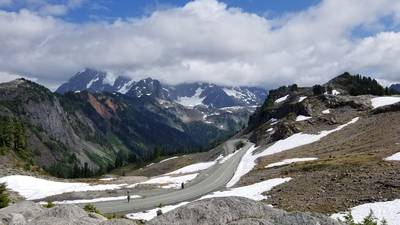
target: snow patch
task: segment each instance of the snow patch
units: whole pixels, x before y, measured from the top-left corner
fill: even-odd
[[[400,152],[397,153],[386,158],[385,159],[385,160],[390,161],[400,161]]]
[[[98,180],[102,181],[111,181],[116,179],[114,178],[102,178]]]
[[[174,171],[166,174],[167,175],[183,174],[192,173],[207,169],[216,164],[216,161],[212,161],[208,162],[203,162],[190,165],[184,167]]]
[[[98,81],[99,79],[99,77],[97,77],[93,79],[87,84],[86,88],[88,88],[89,89],[93,84],[94,83]]]
[[[313,117],[308,117],[303,115],[299,115],[298,117],[297,115],[296,121],[303,121],[311,119]]]
[[[289,96],[290,95],[286,95],[286,96],[279,98],[276,100],[275,99],[275,103],[280,103],[286,101]]]
[[[290,181],[292,178],[274,178],[276,179],[271,179],[258,183],[246,186],[230,189],[232,190],[222,191],[218,191],[202,197],[199,199],[205,199],[219,197],[231,197],[229,196],[243,197],[251,199],[257,201],[263,200],[268,198],[265,196],[261,194],[268,191],[277,186],[286,182]]]
[[[159,162],[160,163],[164,163],[164,162],[178,158],[177,156],[175,157],[173,157],[165,159]]]
[[[371,104],[374,109],[378,108],[383,106],[390,105],[400,102],[400,97],[376,97],[371,99]]]
[[[318,134],[310,134],[298,133],[291,136],[285,139],[277,141],[271,146],[258,153],[253,154],[258,147],[253,146],[249,148],[245,154],[242,158],[234,175],[230,181],[228,182],[227,187],[231,187],[235,185],[240,179],[244,175],[251,171],[256,165],[256,161],[259,157],[263,157],[281,152],[301,146],[309,144],[316,142],[320,140],[324,137],[330,134],[340,130],[349,125],[357,122],[359,119],[358,117],[345,124],[341,125],[334,129],[327,131],[322,131]]]
[[[195,94],[191,97],[180,97],[175,101],[178,103],[185,106],[193,107],[197,105],[201,105],[205,97],[200,97],[200,96],[203,91],[203,89],[199,88],[195,91]]]
[[[180,207],[190,203],[191,202],[181,202],[181,203],[174,205],[170,205],[159,208],[157,208],[149,210],[142,212],[128,214],[125,216],[129,219],[136,220],[144,220],[148,221],[152,219],[157,216],[157,211],[160,210],[161,210],[163,214]]]
[[[290,159],[286,159],[279,162],[274,163],[270,164],[269,164],[264,168],[269,168],[276,167],[280,166],[287,165],[298,162],[313,161],[319,159],[317,158],[292,158]]]
[[[96,185],[91,185],[87,183],[77,183],[59,182],[41,179],[35,177],[18,175],[9,176],[0,178],[0,183],[6,183],[7,187],[13,191],[17,192],[28,200],[34,200],[69,192],[97,191],[120,189],[122,187],[127,185],[125,184],[118,184]]]
[[[132,80],[128,82],[123,85],[117,92],[124,94],[126,94],[130,89],[135,82],[136,81]]]
[[[307,97],[308,96],[302,96],[300,97],[298,102],[300,102],[304,101]]]
[[[371,210],[374,214],[375,217],[379,220],[385,219],[389,225],[398,225],[400,220],[400,198],[392,201],[382,202],[369,203],[360,205],[350,209],[356,223],[360,223],[367,216],[368,216]],[[330,216],[335,219],[339,219],[343,220],[346,213],[338,213]]]
[[[323,110],[322,113],[325,114],[329,114],[330,113],[330,109],[325,109],[327,110]]]
[[[151,178],[151,179],[146,181],[135,184],[128,186],[128,188],[132,188],[138,186],[136,185],[145,184],[156,184],[160,186],[158,187],[165,188],[173,188],[178,189],[180,188],[182,183],[186,183],[196,178],[198,174],[199,173],[193,173],[195,174],[191,174],[180,176],[175,176],[177,177],[171,176],[163,176]]]

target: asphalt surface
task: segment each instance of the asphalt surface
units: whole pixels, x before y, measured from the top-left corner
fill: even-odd
[[[226,188],[226,184],[231,180],[243,156],[252,144],[247,141],[245,147],[241,148],[238,152],[222,164],[218,163],[212,167],[206,170],[199,175],[203,179],[189,186],[182,190],[172,190],[171,192],[153,196],[150,196],[138,199],[132,199],[128,204],[127,200],[100,202],[94,204],[102,213],[109,214],[115,213],[118,215],[123,215],[129,213],[142,211],[158,207],[160,204],[164,205],[171,205],[186,201],[189,201],[197,199],[209,193]],[[234,152],[236,140],[226,142],[224,147],[226,152]]]

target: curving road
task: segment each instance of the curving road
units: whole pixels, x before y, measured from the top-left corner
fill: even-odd
[[[118,215],[123,215],[129,213],[142,211],[155,208],[161,204],[166,205],[176,204],[182,202],[196,199],[206,194],[225,188],[226,184],[231,180],[243,156],[252,144],[246,141],[246,145],[230,158],[222,164],[218,163],[200,174],[201,180],[198,181],[182,190],[176,190],[163,194],[155,196],[151,196],[138,199],[132,199],[128,204],[126,200],[100,202],[93,204],[102,212],[108,214],[115,213]],[[225,152],[233,152],[235,148],[236,139],[225,143]]]

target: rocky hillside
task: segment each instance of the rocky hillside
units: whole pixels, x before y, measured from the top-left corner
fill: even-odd
[[[229,197],[231,198],[220,198],[198,201],[185,206],[161,216],[155,218],[144,224],[159,225],[218,225],[222,224],[239,225],[257,225],[261,224],[276,225],[340,225],[342,224],[327,217],[318,214],[300,213],[296,212],[290,213],[270,207],[263,203],[256,202],[245,198]],[[142,224],[142,222],[137,222],[121,219],[114,219],[108,220],[104,217],[93,212],[86,212],[77,206],[63,205],[48,209],[36,204],[29,202],[23,202],[0,210],[0,222],[5,225],[13,225],[17,224],[22,225],[28,224],[32,225],[63,224],[73,224],[90,225],[94,224],[105,225],[129,225]]]
[[[294,179],[274,189],[268,193],[270,197],[267,201],[276,207],[287,210],[310,211],[328,214],[345,211],[352,207],[367,203],[380,202],[386,202],[400,198],[400,186],[398,173],[400,165],[392,156],[398,152],[400,128],[398,122],[400,117],[399,104],[400,96],[391,96],[381,97],[377,94],[385,95],[385,89],[379,85],[372,79],[344,74],[323,85],[301,88],[294,85],[272,90],[263,106],[252,116],[249,127],[242,133],[266,151],[273,145],[282,145],[295,139],[296,143],[287,143],[293,147],[288,150],[262,157],[257,160],[257,166],[248,174],[241,179],[240,185],[247,185],[263,180],[282,177],[290,177]],[[322,135],[339,127],[352,120],[353,124],[327,136]]]
[[[150,160],[160,154],[168,155],[186,152],[200,151],[217,142],[225,139],[241,128],[245,122],[241,116],[248,115],[249,111],[240,111],[243,109],[234,109],[237,117],[232,116],[225,109],[218,113],[214,111],[208,112],[206,107],[203,111],[188,109],[178,104],[162,101],[147,95],[140,98],[135,98],[122,94],[80,92],[76,93],[70,92],[64,95],[54,94],[44,87],[27,80],[20,79],[8,83],[0,84],[0,114],[2,123],[0,127],[7,135],[6,139],[12,138],[13,143],[8,142],[1,146],[2,160],[10,167],[24,167],[28,169],[37,165],[57,176],[68,177],[84,177],[103,172],[130,162],[139,162]]]

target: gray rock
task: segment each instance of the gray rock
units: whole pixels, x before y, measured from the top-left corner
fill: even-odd
[[[34,218],[30,223],[32,225],[51,225],[55,224],[60,225],[87,225],[98,224],[104,220],[99,219],[91,218],[84,210],[77,206],[73,205],[61,205],[50,209]]]
[[[24,201],[19,203],[18,203],[2,209],[0,209],[0,218],[1,218],[10,214],[20,214],[28,220],[33,218],[45,211],[45,209],[41,206],[35,203],[28,201]]]
[[[106,221],[105,221],[99,224],[100,225],[137,225],[137,223],[131,220],[123,219],[114,219]]]
[[[11,214],[11,216],[10,220],[8,224],[11,225],[26,225],[27,223],[26,219],[25,218],[22,214]]]
[[[230,197],[226,198],[217,198],[197,201],[190,204],[167,213],[150,221],[149,224],[154,225],[165,225],[169,224],[184,225],[208,225],[231,224],[240,225],[244,224],[251,225],[326,225],[340,225],[340,223],[327,217],[321,215],[305,213],[288,213],[282,210],[275,209],[266,205],[266,204],[239,197]]]

